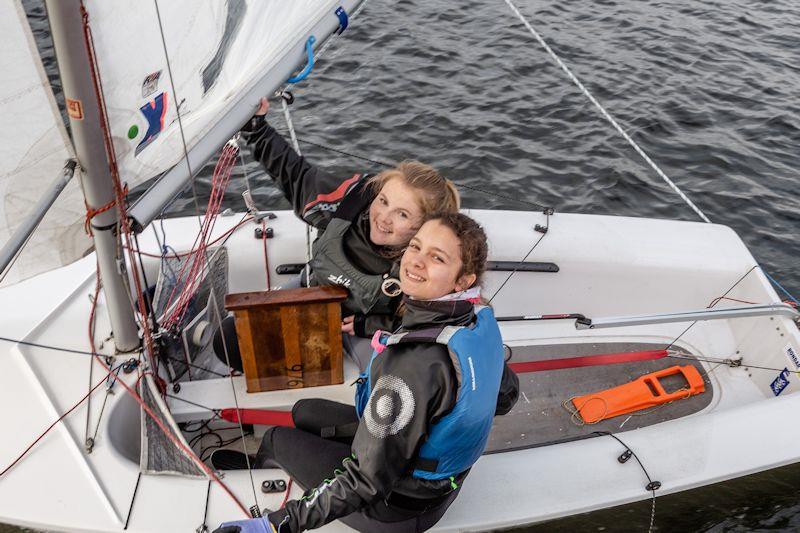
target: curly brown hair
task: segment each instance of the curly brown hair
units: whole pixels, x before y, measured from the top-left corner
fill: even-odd
[[[471,286],[482,284],[482,277],[487,267],[488,253],[488,241],[484,230],[475,220],[466,215],[459,213],[435,213],[425,221],[437,221],[452,231],[460,241],[462,267],[459,273],[458,278],[464,275],[475,274],[476,280]]]

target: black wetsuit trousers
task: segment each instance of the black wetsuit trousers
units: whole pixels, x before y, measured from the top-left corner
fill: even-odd
[[[359,422],[353,406],[322,399],[299,400],[295,405],[292,412],[296,428],[272,427],[265,433],[256,458],[256,465],[261,468],[267,460],[274,461],[284,470],[306,491],[319,485],[325,480],[333,477],[335,469],[341,468],[343,459],[350,457],[352,437],[336,437],[327,439],[320,436],[323,429],[335,426],[345,426]],[[424,500],[417,500],[409,508],[401,507],[390,500],[377,503],[368,508],[351,514],[339,520],[359,531],[390,533],[423,532],[438,522],[459,491],[455,490],[442,500],[426,506]]]

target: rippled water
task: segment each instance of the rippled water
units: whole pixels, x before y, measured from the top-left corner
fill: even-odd
[[[463,1],[427,0],[392,2],[373,0],[317,68],[311,78],[295,90],[294,120],[300,138],[385,162],[413,157],[433,164],[458,183],[512,198],[554,206],[558,211],[697,220],[697,216],[641,159],[554,64],[502,0]],[[792,0],[658,1],[563,0],[556,2],[517,0],[518,7],[559,55],[650,156],[714,222],[734,227],[764,268],[794,294],[800,297],[800,195],[796,168],[800,167],[800,107],[797,90],[800,85],[800,5]],[[800,526],[800,497],[786,496],[786,490],[769,491],[765,479],[759,496],[712,521],[681,522],[683,529],[796,531]],[[346,175],[379,167],[303,143],[301,147],[312,162]],[[467,207],[528,209],[524,204],[462,188]],[[266,180],[259,180],[254,196],[262,207],[286,205]],[[239,208],[243,179],[232,183],[226,203]],[[194,201],[187,197],[173,204],[172,213],[193,213]],[[671,530],[669,513],[655,518],[659,531]],[[251,181],[263,174],[252,162],[245,167]],[[39,13],[33,21],[40,39],[46,31]],[[690,507],[671,511],[674,517],[699,511]],[[39,2],[28,0],[25,6],[34,11]]]

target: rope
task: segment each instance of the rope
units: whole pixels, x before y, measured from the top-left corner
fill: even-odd
[[[234,226],[218,237],[208,243],[208,247],[214,246],[221,241],[223,246],[228,238],[237,230],[246,223],[252,220],[252,217],[246,212],[242,219]],[[138,254],[146,257],[159,258],[167,257],[165,253],[159,254],[154,254],[137,250],[133,250]],[[173,251],[173,253],[170,257],[177,259],[191,255],[193,253],[191,250],[187,252],[179,253]],[[165,244],[164,246],[170,249],[173,249]]]
[[[223,349],[227,366],[231,368],[229,353],[223,327],[222,321],[216,301],[215,293],[212,290],[210,298],[214,317],[216,318],[218,331],[223,332],[222,336],[223,342]],[[252,470],[246,442],[244,429],[240,418],[238,421],[238,428],[239,428],[249,476],[255,504],[258,507],[258,502]],[[231,388],[237,413],[239,412],[239,403],[235,385],[233,379],[233,372],[229,376],[229,381]]]
[[[322,58],[327,49],[340,37],[340,33],[336,32],[330,36],[314,54],[315,62],[318,62],[320,58]],[[349,17],[349,21],[355,20],[366,6],[369,0],[363,0],[359,6]],[[287,83],[282,90],[276,92],[279,94],[288,90],[296,84],[292,83]]]
[[[549,230],[549,218],[550,216],[549,211],[546,211],[546,222],[544,230],[525,256],[520,260],[518,264],[524,263],[546,235]],[[506,278],[501,285],[488,301],[487,305],[491,303],[494,299],[506,285],[514,274],[518,271],[518,267],[516,267]]]
[[[504,0],[514,13],[562,70],[592,103],[616,130],[660,177],[685,201],[704,222],[710,223],[711,221],[681,190],[656,164],[642,149],[623,129],[618,123],[587,89],[555,53],[514,4],[511,0]]]
[[[634,451],[618,437],[610,432],[602,431],[595,431],[594,434],[601,436],[605,435],[611,437],[621,444],[636,460],[648,481],[648,488],[653,486],[653,481],[643,464]],[[648,532],[652,533],[654,525],[656,500],[655,488],[649,489],[652,493],[652,503],[650,521]]]
[[[289,477],[286,489],[284,498],[279,508],[279,509],[283,509],[289,498],[290,493],[293,482],[293,478]]]
[[[22,460],[35,445],[43,438],[59,423],[77,408],[96,390],[105,382],[106,379],[104,375],[103,379],[90,388],[90,389],[82,398],[66,411],[62,414],[27,447],[4,469],[0,473],[0,478],[13,468],[18,462]],[[121,365],[110,370],[109,373],[112,372]]]
[[[168,329],[175,327],[181,322],[189,304],[199,288],[203,277],[203,270],[208,268],[207,250],[211,241],[211,236],[224,196],[239,150],[236,142],[228,142],[223,148],[221,155],[217,162],[212,178],[212,188],[206,212],[201,224],[201,230],[197,237],[187,260],[183,263],[177,278],[178,282],[174,285],[167,300],[166,309],[164,316],[161,321],[163,326]],[[177,290],[182,286],[179,294]]]
[[[94,217],[113,208],[117,205],[117,199],[115,198],[106,204],[96,209],[91,208],[85,200],[86,212],[84,226],[84,230],[87,235],[94,236],[91,227],[91,222]],[[123,187],[123,195],[127,196],[128,192],[128,186],[126,183]]]
[[[91,75],[98,101],[100,125],[104,135],[106,153],[108,158],[114,189],[117,201],[118,217],[121,227],[121,232],[125,237],[129,253],[133,250],[130,221],[128,216],[113,145],[107,118],[102,81],[97,70],[97,62],[88,13],[82,3],[81,10],[85,45],[87,50]],[[233,493],[210,468],[201,461],[194,452],[180,442],[133,389],[122,380],[118,381],[128,393],[155,422],[169,440],[191,460],[210,478],[217,482],[245,515],[249,516],[247,510]],[[147,313],[137,263],[132,259],[130,263],[135,284],[140,314],[143,318],[142,329],[148,354],[155,354],[152,332],[146,319]],[[113,371],[95,352],[94,357],[110,375]]]
[[[284,116],[290,136],[291,144],[298,155],[302,155],[299,145],[297,136],[294,128],[288,103],[286,98],[281,98],[282,108]],[[306,264],[305,268],[306,274],[306,279],[310,280],[310,262],[312,258],[311,233],[311,229],[310,225],[306,224]]]
[[[729,293],[734,290],[736,286],[744,280],[754,269],[758,268],[758,264],[752,267],[743,275],[721,296],[712,301],[708,308],[713,308],[720,301],[726,298]],[[663,349],[670,350],[674,344],[678,342],[684,334],[686,334],[698,321],[696,320],[691,323],[675,338]]]
[[[191,178],[190,182],[191,184],[196,214],[200,225],[200,208],[197,200],[197,196],[193,171],[189,159],[187,145],[183,128],[178,96],[175,87],[173,75],[171,69],[171,64],[167,48],[164,31],[159,9],[158,0],[153,0],[156,12],[161,40],[169,77],[170,85],[175,103],[177,120],[187,169]]]

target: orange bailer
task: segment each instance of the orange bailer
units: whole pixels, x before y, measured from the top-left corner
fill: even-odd
[[[583,422],[589,424],[595,423],[606,419],[682,399],[704,392],[704,382],[698,370],[692,365],[671,367],[642,376],[631,382],[609,389],[573,398],[572,401]],[[682,374],[688,385],[672,393],[667,393],[658,379],[677,374]]]

